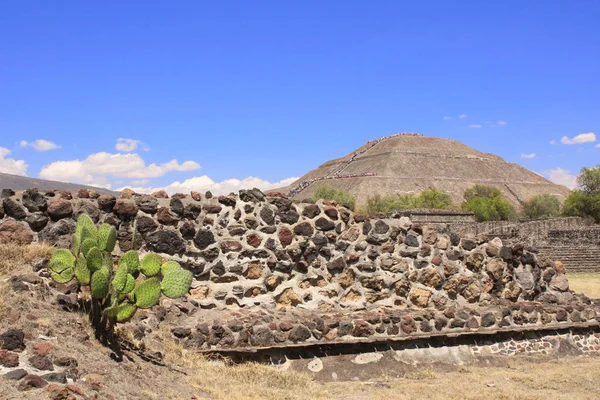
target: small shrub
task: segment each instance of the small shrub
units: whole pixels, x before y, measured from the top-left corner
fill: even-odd
[[[349,193],[340,189],[338,189],[328,185],[319,185],[315,190],[313,197],[315,201],[320,199],[327,200],[331,200],[335,201],[339,204],[348,206],[350,209],[354,210],[355,204],[355,198]]]
[[[560,213],[560,200],[555,196],[547,194],[535,196],[524,204],[523,213],[524,218],[535,219],[557,217]]]
[[[478,222],[496,220],[508,220],[516,217],[516,212],[510,203],[503,198],[499,189],[492,187],[476,185],[466,190],[464,196],[465,200],[462,206],[463,209],[474,213]]]

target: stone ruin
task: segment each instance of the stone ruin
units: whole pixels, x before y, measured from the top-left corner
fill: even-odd
[[[194,274],[195,279],[187,297],[181,300],[164,299],[158,307],[138,313],[127,325],[150,343],[162,324],[172,327],[171,332],[183,346],[200,351],[256,351],[260,349],[286,348],[359,343],[384,343],[477,334],[498,335],[513,332],[599,327],[598,308],[588,298],[570,291],[563,265],[518,244],[508,245],[498,238],[489,240],[473,237],[463,237],[446,229],[413,222],[406,217],[371,219],[330,201],[296,203],[280,193],[264,194],[257,189],[240,191],[239,195],[213,197],[210,193],[168,196],[164,191],[142,196],[126,190],[119,198],[82,189],[74,198],[70,193],[55,191],[42,192],[32,189],[18,194],[4,190],[0,211],[0,242],[45,242],[69,248],[77,216],[86,212],[95,222],[112,224],[117,228],[120,247],[115,250],[115,256],[132,248],[133,229],[137,229],[135,249],[159,253],[166,258],[177,260]],[[63,307],[75,306],[77,295],[66,291],[56,299]]]

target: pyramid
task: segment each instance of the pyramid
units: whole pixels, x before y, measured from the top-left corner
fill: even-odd
[[[415,133],[400,133],[369,142],[344,157],[328,161],[300,178],[289,186],[279,190],[296,199],[311,198],[318,185],[325,184],[346,191],[355,196],[358,207],[364,205],[369,197],[376,195],[409,194],[417,195],[423,191],[432,188],[448,192],[457,206],[462,202],[465,190],[477,184],[496,187],[513,206],[520,208],[524,202],[537,195],[548,194],[557,196],[562,203],[571,191],[564,186],[555,184],[535,173],[515,163],[510,163],[493,154],[480,152],[457,141],[443,138],[426,137]]]

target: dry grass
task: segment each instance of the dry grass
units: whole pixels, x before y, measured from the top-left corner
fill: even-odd
[[[47,244],[33,244],[29,245],[7,244],[0,244],[0,277],[11,273],[24,265],[31,263],[41,258],[50,257],[53,251],[53,247]]]
[[[600,298],[600,273],[567,273],[571,289],[579,293],[583,293],[591,298]]]
[[[223,361],[212,361],[201,355],[185,351],[172,341],[166,341],[165,346],[165,358],[168,363],[176,365],[185,369],[190,377],[190,382],[193,387],[207,394],[213,399],[316,399],[321,398],[321,387],[307,374],[290,371],[283,371],[274,367],[253,363],[248,363],[237,365],[230,365]]]

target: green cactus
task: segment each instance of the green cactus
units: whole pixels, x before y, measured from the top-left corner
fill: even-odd
[[[117,311],[116,318],[117,322],[125,322],[131,319],[137,310],[137,309],[136,305],[128,303],[122,303],[117,307]]]
[[[153,253],[146,254],[141,260],[135,249],[128,251],[122,255],[115,269],[113,265],[112,252],[116,246],[117,238],[116,228],[104,223],[98,229],[89,216],[83,214],[78,217],[71,251],[64,249],[55,250],[48,266],[48,271],[52,279],[60,283],[66,283],[76,278],[80,285],[89,286],[92,298],[90,312],[90,320],[97,331],[112,332],[115,322],[125,322],[131,319],[138,308],[150,308],[158,304],[162,295],[171,298],[177,298],[185,295],[191,286],[192,273],[184,269],[175,261],[168,261],[163,264],[160,256]]]
[[[93,273],[91,278],[90,285],[91,295],[93,299],[101,299],[107,296],[109,289],[109,278],[110,276],[106,269],[102,268]]]
[[[127,264],[128,268],[128,272],[133,275],[134,274],[138,272],[139,268],[139,257],[136,251],[134,250],[129,250],[122,256],[120,262],[124,262]]]
[[[67,249],[56,249],[53,253],[51,259],[51,263],[56,261],[58,262],[59,261],[69,266],[73,267],[75,264],[75,258],[71,252]]]
[[[126,283],[121,293],[126,294],[130,293],[134,290],[135,286],[135,279],[132,275],[128,274],[127,273],[126,282]]]
[[[51,278],[58,283],[66,283],[72,280],[74,276],[74,272],[72,267],[67,267],[67,268],[63,270],[60,272],[56,272],[52,271],[50,274]]]
[[[112,282],[113,287],[117,292],[121,293],[125,287],[127,283],[128,272],[128,268],[125,263],[121,263],[118,267],[114,275]]]
[[[166,296],[170,298],[178,298],[184,296],[190,289],[193,277],[192,273],[189,271],[180,269],[178,270],[172,270],[168,272],[164,275],[161,283],[161,287],[162,293]]]
[[[135,302],[137,307],[142,308],[150,308],[157,304],[158,304],[161,293],[161,286],[160,282],[157,278],[153,277],[146,280],[142,282],[137,285],[134,290],[135,294]]]
[[[89,285],[91,277],[91,272],[87,265],[87,262],[82,253],[78,256],[77,261],[75,268],[75,276],[79,282],[83,285]]]
[[[117,234],[116,229],[112,226],[108,224],[102,224],[98,230],[98,240],[99,248],[103,251],[110,253],[114,250],[115,244],[116,246]]]
[[[86,238],[81,245],[81,251],[84,255],[86,257],[88,256],[88,252],[94,247],[97,247],[97,242],[90,238]]]
[[[143,257],[140,267],[141,272],[146,276],[151,277],[157,274],[161,271],[161,266],[162,262],[161,257],[154,253],[150,253]]]
[[[76,230],[75,234],[82,235],[83,227],[87,227],[91,230],[95,229],[96,227],[92,219],[86,214],[82,214],[78,217],[76,225]]]
[[[98,247],[92,247],[85,256],[87,263],[88,269],[91,271],[96,271],[103,267],[104,267],[102,253]]]
[[[166,261],[161,267],[161,273],[163,277],[167,275],[169,272],[173,271],[177,271],[182,269],[179,263],[175,261]]]

